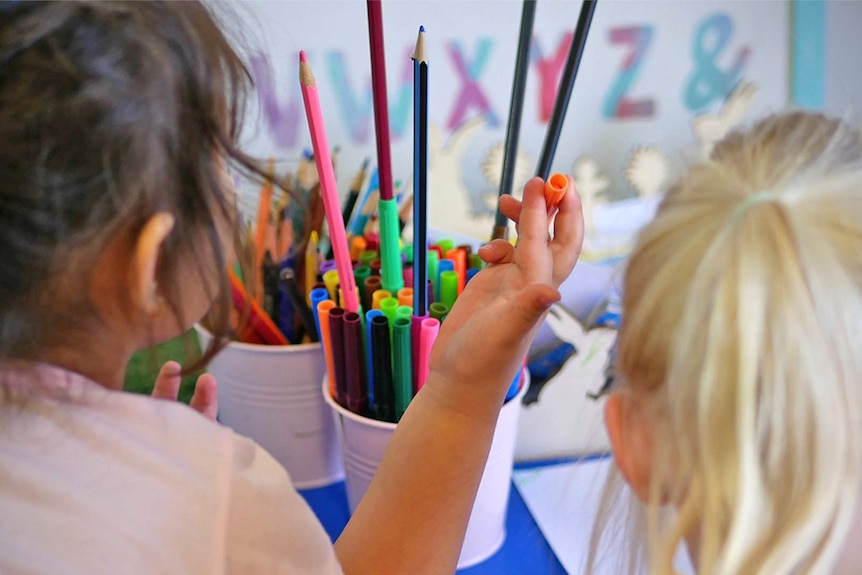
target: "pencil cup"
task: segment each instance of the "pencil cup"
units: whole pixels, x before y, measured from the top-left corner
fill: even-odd
[[[492,444],[470,518],[458,564],[459,569],[477,564],[491,557],[502,545],[505,539],[505,523],[510,490],[514,451],[521,401],[529,385],[529,374],[524,368],[521,375],[520,388],[516,396],[506,403],[501,409]],[[379,421],[357,415],[343,408],[330,397],[327,380],[323,378],[323,396],[332,411],[343,458],[349,507],[352,514],[371,482],[397,424]]]
[[[297,489],[310,489],[342,480],[343,470],[331,413],[320,396],[319,385],[326,372],[324,356],[319,343],[284,346],[271,346],[231,342],[211,362],[207,370],[217,378],[219,393],[218,421],[239,433],[256,441],[284,466]],[[199,326],[195,326],[203,349],[208,345],[213,336]]]

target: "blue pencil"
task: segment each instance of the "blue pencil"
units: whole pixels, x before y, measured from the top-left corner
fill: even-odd
[[[420,288],[426,285],[428,272],[427,265],[427,134],[428,96],[428,59],[424,41],[425,30],[424,25],[420,27],[413,56],[414,68],[414,177],[413,228],[413,285],[421,287],[413,290],[415,317],[424,317],[428,309],[427,290]]]

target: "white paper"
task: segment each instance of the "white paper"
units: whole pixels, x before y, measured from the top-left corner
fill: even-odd
[[[513,480],[532,515],[553,551],[566,571],[572,575],[585,573],[589,544],[599,505],[612,460],[608,458],[514,471]],[[594,575],[618,575],[618,559],[626,550],[619,546],[606,551],[593,571]],[[682,547],[676,557],[675,566],[680,573],[693,575],[694,571]],[[606,528],[619,530],[620,524],[615,517]]]

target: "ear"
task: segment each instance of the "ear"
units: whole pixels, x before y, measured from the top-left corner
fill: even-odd
[[[152,315],[159,311],[161,303],[158,285],[156,279],[156,270],[161,250],[165,240],[174,227],[175,220],[171,214],[166,212],[159,212],[150,217],[145,223],[133,244],[133,255],[131,263],[130,294],[134,306],[148,315]]]
[[[607,396],[605,407],[605,423],[616,463],[628,484],[642,502],[648,503],[651,471],[652,447],[650,431],[647,421],[643,417],[638,406],[632,397],[624,392],[618,391]]]

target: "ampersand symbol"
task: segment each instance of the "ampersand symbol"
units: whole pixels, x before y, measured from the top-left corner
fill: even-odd
[[[750,50],[747,46],[740,49],[732,66],[725,71],[716,66],[716,60],[729,41],[733,27],[732,21],[726,14],[718,13],[706,19],[696,30],[693,46],[693,56],[695,67],[686,87],[685,96],[686,105],[692,111],[700,111],[716,99],[724,99],[738,82],[750,54]]]

